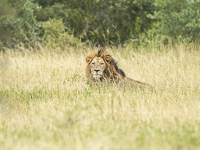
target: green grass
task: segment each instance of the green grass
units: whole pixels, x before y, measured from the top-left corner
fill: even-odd
[[[37,52],[27,51],[19,51],[7,50],[6,53],[0,53],[0,149],[62,149],[78,149],[105,150],[109,149],[116,150],[127,150],[131,149],[144,150],[170,150],[168,149],[187,150],[200,149],[200,59],[200,53],[197,46],[187,46],[179,44],[172,47],[163,47],[159,49],[153,48],[146,49],[141,47],[136,51],[128,47],[123,49],[112,49],[108,48],[108,50],[128,76],[141,81],[149,83],[153,86],[153,90],[148,89],[139,89],[127,86],[120,87],[115,85],[103,86],[91,86],[86,84],[85,71],[86,64],[85,59],[87,51],[92,51],[91,49],[83,50],[70,50],[63,52],[55,52],[44,49]]]

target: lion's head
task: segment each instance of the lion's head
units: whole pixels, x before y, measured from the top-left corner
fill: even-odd
[[[90,69],[92,77],[97,80],[99,80],[104,76],[104,72],[106,68],[107,67],[105,62],[104,61],[101,57],[95,57],[91,62],[89,65],[90,65]]]
[[[101,48],[97,51],[92,53],[87,56],[86,61],[87,62],[86,73],[87,78],[90,82],[90,80],[95,81],[101,81],[110,79],[113,80],[119,79],[125,77],[125,73],[120,69],[118,67],[116,63],[112,57],[104,50],[106,49]]]

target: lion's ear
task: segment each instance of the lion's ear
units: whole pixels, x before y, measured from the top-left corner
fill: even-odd
[[[91,57],[87,57],[86,60],[87,63],[89,64],[92,60],[92,58]]]
[[[110,63],[112,61],[112,57],[109,55],[107,55],[105,59],[106,62]]]

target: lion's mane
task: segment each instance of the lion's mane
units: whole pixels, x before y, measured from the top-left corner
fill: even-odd
[[[118,68],[117,64],[113,58],[112,58],[108,52],[106,52],[104,48],[100,48],[99,50],[98,48],[98,51],[90,53],[87,57],[86,60],[87,64],[86,71],[86,76],[88,80],[91,80],[92,79],[91,72],[90,64],[92,60],[96,57],[101,57],[104,61],[106,64],[106,69],[104,71],[104,79],[110,79],[114,81],[115,80],[119,80],[125,77],[125,75],[124,71]]]

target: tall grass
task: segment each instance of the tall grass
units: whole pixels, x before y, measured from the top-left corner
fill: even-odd
[[[125,72],[130,77],[151,84],[154,90],[132,88],[127,86],[121,87],[113,85],[105,86],[91,86],[86,84],[85,71],[86,64],[85,59],[87,53],[93,49],[68,49],[62,52],[49,51],[44,48],[39,51],[20,51],[8,50],[4,53],[0,53],[0,149],[86,149],[96,150],[101,149],[116,149],[161,150],[178,149],[182,150],[193,149],[200,149],[200,59],[200,53],[198,45],[191,45],[179,44],[171,46],[166,46],[162,45],[158,46],[152,44],[148,47],[140,47],[136,50],[130,47],[114,49],[109,48],[107,49]]]

